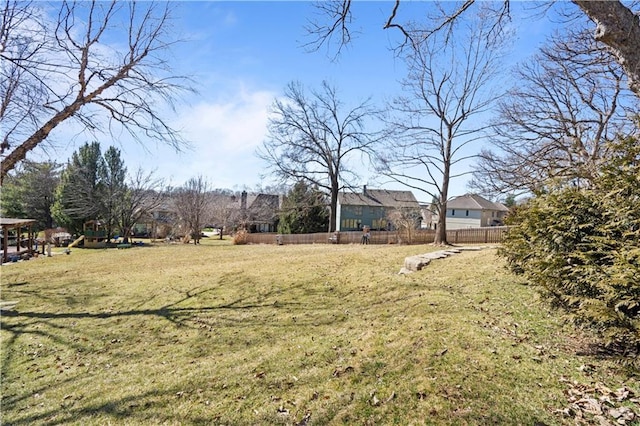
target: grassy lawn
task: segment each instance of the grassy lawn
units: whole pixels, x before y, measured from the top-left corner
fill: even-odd
[[[568,407],[569,388],[599,383],[613,389],[625,386],[639,394],[638,379],[609,359],[587,355],[590,337],[564,324],[538,301],[534,290],[506,272],[493,251],[468,252],[434,262],[418,274],[397,275],[405,256],[436,250],[428,246],[232,246],[228,241],[206,240],[203,245],[162,245],[121,250],[73,250],[72,254],[2,266],[1,299],[19,301],[15,311],[2,314],[2,423],[7,424],[213,424],[236,425],[289,424],[399,424],[574,424],[574,419],[558,412]]]

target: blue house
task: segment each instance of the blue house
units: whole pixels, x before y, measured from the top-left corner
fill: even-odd
[[[352,193],[342,192],[338,194],[337,217],[337,223],[339,231],[353,231],[368,227],[373,230],[392,230],[392,225],[389,219],[389,213],[400,210],[410,215],[414,213],[416,220],[416,227],[419,227],[420,217],[420,205],[411,191],[404,191],[377,189],[368,189],[364,185],[362,193]]]

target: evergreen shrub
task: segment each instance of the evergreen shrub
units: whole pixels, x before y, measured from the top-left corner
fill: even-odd
[[[543,296],[555,306],[563,308],[576,322],[595,326],[608,343],[629,351],[637,357],[640,346],[640,145],[636,138],[629,138],[612,144],[613,156],[599,169],[598,181],[579,186],[574,182],[553,185],[538,193],[524,205],[514,209],[507,219],[507,224],[512,225],[500,251],[514,272],[522,274],[533,284],[539,286]]]

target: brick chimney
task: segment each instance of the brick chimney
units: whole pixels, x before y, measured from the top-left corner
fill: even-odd
[[[247,207],[247,197],[248,195],[246,191],[242,191],[241,196],[241,203],[240,207],[242,211],[246,211]]]

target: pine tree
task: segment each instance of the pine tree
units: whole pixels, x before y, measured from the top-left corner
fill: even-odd
[[[51,207],[54,201],[55,190],[60,180],[60,165],[54,162],[40,162],[24,161],[20,169],[8,175],[2,186],[2,199],[1,208],[3,217],[28,218],[36,220],[35,229],[42,230],[53,227],[53,219],[51,215]]]
[[[326,196],[316,188],[311,187],[304,182],[300,181],[294,185],[285,198],[282,205],[279,217],[278,232],[284,234],[293,234],[323,232],[328,231],[329,221],[329,212],[327,206]]]
[[[59,226],[64,226],[71,234],[77,234],[82,231],[84,222],[88,220],[101,219],[103,210],[103,184],[102,179],[105,173],[105,165],[98,141],[91,144],[87,143],[74,152],[71,159],[62,174],[60,183],[56,190],[55,201],[52,210],[53,217]]]

